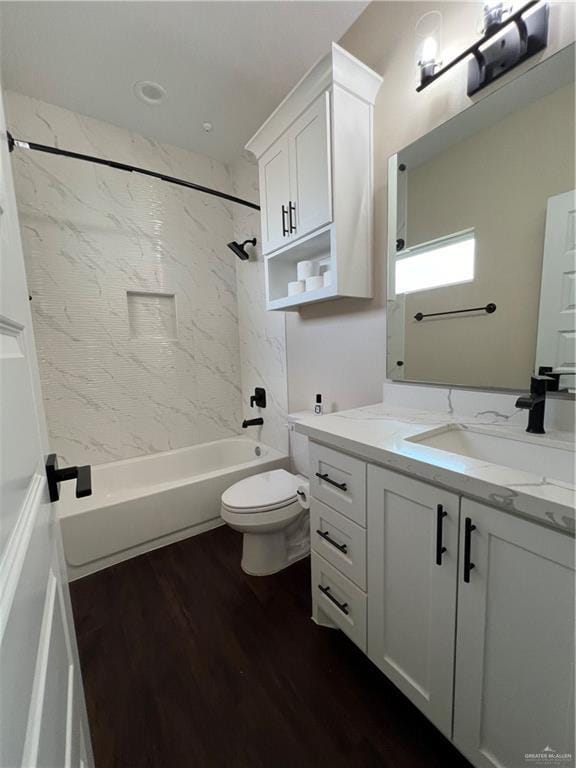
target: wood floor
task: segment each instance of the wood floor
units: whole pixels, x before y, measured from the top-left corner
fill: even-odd
[[[304,560],[277,575],[263,578],[249,577],[240,570],[241,537],[226,526],[132,560],[73,583],[71,590],[91,730],[97,768],[125,767],[186,768],[435,768],[470,767],[468,763],[342,633],[316,627],[310,619],[309,560]]]

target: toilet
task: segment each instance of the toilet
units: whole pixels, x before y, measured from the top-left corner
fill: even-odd
[[[310,544],[308,502],[308,442],[306,437],[295,432],[294,424],[303,414],[291,414],[288,418],[290,433],[291,468],[296,472],[278,469],[253,475],[230,486],[221,496],[221,518],[232,528],[243,534],[243,548],[241,566],[246,573],[257,576],[272,575],[309,554]]]

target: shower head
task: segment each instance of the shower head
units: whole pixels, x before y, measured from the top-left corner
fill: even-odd
[[[249,254],[245,250],[245,245],[250,244],[255,247],[258,239],[254,238],[253,239],[249,239],[240,244],[236,241],[233,241],[227,244],[230,249],[242,260],[249,260]]]

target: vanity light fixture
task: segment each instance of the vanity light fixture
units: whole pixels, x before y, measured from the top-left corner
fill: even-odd
[[[437,67],[440,66],[436,59],[438,47],[436,40],[432,37],[427,37],[424,41],[422,48],[421,57],[418,62],[418,65],[420,69],[420,83],[422,87],[433,78]]]
[[[502,2],[489,2],[484,5],[484,24],[483,37],[445,65],[431,74],[426,73],[416,90],[421,91],[446,72],[465,59],[469,59],[467,95],[471,96],[547,46],[549,8],[547,3],[540,0],[531,0],[520,9],[508,15],[509,7]]]
[[[484,3],[483,12],[483,24],[482,31],[485,36],[497,31],[504,20],[504,17],[511,11],[512,6],[506,4],[501,0],[488,0]]]
[[[420,88],[431,81],[442,64],[437,55],[441,49],[442,31],[442,14],[437,11],[431,11],[423,15],[418,21],[415,28],[416,42],[416,62],[418,73],[418,80]]]

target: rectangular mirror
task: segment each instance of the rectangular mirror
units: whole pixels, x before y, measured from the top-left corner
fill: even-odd
[[[391,379],[495,389],[525,390],[529,385],[531,375],[542,366],[561,374],[560,388],[574,387],[575,362],[576,268],[574,48],[573,44],[545,60],[393,156],[389,162],[389,222],[387,332],[387,373]]]

